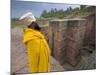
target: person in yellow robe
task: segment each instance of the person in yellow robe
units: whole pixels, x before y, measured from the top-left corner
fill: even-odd
[[[26,14],[19,19],[26,24],[27,24],[27,28],[25,29],[23,39],[23,43],[26,45],[28,53],[29,63],[30,71],[31,73],[36,72],[49,72],[50,70],[50,49],[46,40],[44,36],[40,31],[40,28],[36,22],[35,23],[36,19],[33,17],[31,16],[33,16],[32,13],[28,13]]]

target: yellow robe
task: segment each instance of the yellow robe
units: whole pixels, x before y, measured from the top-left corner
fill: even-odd
[[[40,31],[39,33],[39,31],[28,28],[26,29],[25,29],[23,41],[26,45],[27,47],[28,52],[29,62],[30,72],[46,72],[50,71],[50,49],[45,39],[45,38],[41,33]]]

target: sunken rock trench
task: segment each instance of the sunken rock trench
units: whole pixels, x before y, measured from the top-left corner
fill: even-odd
[[[95,25],[96,27],[95,20],[95,14],[88,16],[85,18],[77,18],[71,19],[53,20],[49,22],[49,44],[52,51],[51,52],[53,53],[51,53],[54,58],[59,61],[61,65],[66,69],[64,70],[78,70],[95,69],[96,67],[96,60],[95,53],[96,55],[95,42]]]

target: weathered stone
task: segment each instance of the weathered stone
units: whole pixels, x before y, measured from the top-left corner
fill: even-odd
[[[91,14],[93,15],[90,15],[84,18],[88,19],[87,20],[87,23],[85,32],[84,43],[85,47],[87,45],[94,45],[95,47],[96,41],[96,14]]]
[[[77,64],[78,61],[80,57],[78,59],[79,54],[79,50],[82,44],[82,41],[84,37],[84,33],[85,23],[86,25],[85,19],[68,19],[70,20],[66,19],[67,20],[63,19],[65,20],[55,20],[50,22],[50,34],[51,34],[50,38],[52,42],[53,43],[49,43],[52,45],[52,54],[61,64],[65,61],[67,60],[69,62],[73,65]],[[66,56],[65,59],[62,57]]]
[[[66,38],[66,33],[67,25],[67,21],[60,21],[54,20],[56,21],[51,21],[49,27],[50,25],[50,34],[51,34],[50,38],[52,42],[53,43],[50,43],[52,46],[51,50],[52,48],[52,56],[54,56],[54,58],[58,60],[61,64],[65,62],[64,61],[67,59],[64,59],[65,54],[66,52],[65,53],[66,49],[66,42],[65,44]]]
[[[79,20],[75,19],[77,20],[70,20],[68,21],[67,32],[67,36],[66,47],[67,45],[66,50],[66,58],[67,62],[68,62],[74,66],[77,66],[75,65],[79,62],[80,58],[80,51],[79,51],[82,46],[84,36],[84,32],[83,28],[85,27],[86,23],[84,19],[77,19]]]

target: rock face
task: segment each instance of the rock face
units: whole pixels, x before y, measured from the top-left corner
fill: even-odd
[[[73,66],[76,66],[80,60],[80,48],[82,47],[84,36],[85,28],[86,24],[86,20],[84,19],[77,19],[73,20],[69,20],[68,22],[67,29],[67,35],[66,48],[66,58],[67,62]]]
[[[11,31],[11,73],[15,72],[16,73],[30,73],[29,69],[29,65],[28,60],[27,51],[23,43],[22,42],[23,29],[21,28],[13,28]],[[51,66],[51,71],[62,71],[65,69],[58,63],[60,62],[56,61],[51,55],[51,62],[52,68]]]
[[[60,19],[50,21],[49,26],[49,44],[51,49],[52,55],[54,58],[60,62],[60,64],[62,64],[66,62],[72,65],[73,66],[77,66],[77,65],[81,58],[80,51],[81,51],[80,49],[85,46],[91,46],[90,50],[93,46],[94,50],[93,48],[94,51],[96,46],[95,40],[96,41],[95,33],[96,35],[96,26],[95,22],[96,24],[95,14],[92,14],[92,15],[85,17],[85,19],[80,18],[70,19],[66,19],[58,20]]]
[[[49,42],[52,52],[52,57],[53,55],[55,59],[56,59],[62,64],[67,61],[68,62],[72,65],[75,66],[78,62],[80,58],[80,51],[79,49],[81,48],[83,39],[84,37],[84,33],[85,29],[86,21],[85,19],[67,19],[62,20],[55,20],[51,21],[49,27],[50,25],[50,29],[49,38],[50,42]]]
[[[62,65],[66,71],[70,71],[79,70],[87,70],[96,69],[96,63],[95,54],[96,54],[94,50],[93,53],[89,54],[85,53],[87,54],[81,55],[81,59],[77,65],[75,66],[70,65],[72,64],[67,63],[67,62]]]
[[[66,47],[66,42],[65,44],[66,38],[66,32],[67,26],[66,28],[67,22],[65,21],[66,22],[62,21],[51,21],[49,25],[49,31],[50,29],[49,33],[50,31],[49,36],[49,44],[51,49],[52,55],[55,59],[57,59],[62,65],[64,63],[66,58],[65,59],[65,55],[66,51],[65,53]]]
[[[86,17],[87,21],[86,29],[85,33],[84,42],[85,47],[87,45],[94,45],[95,47],[96,41],[96,15],[94,14],[91,15]]]

